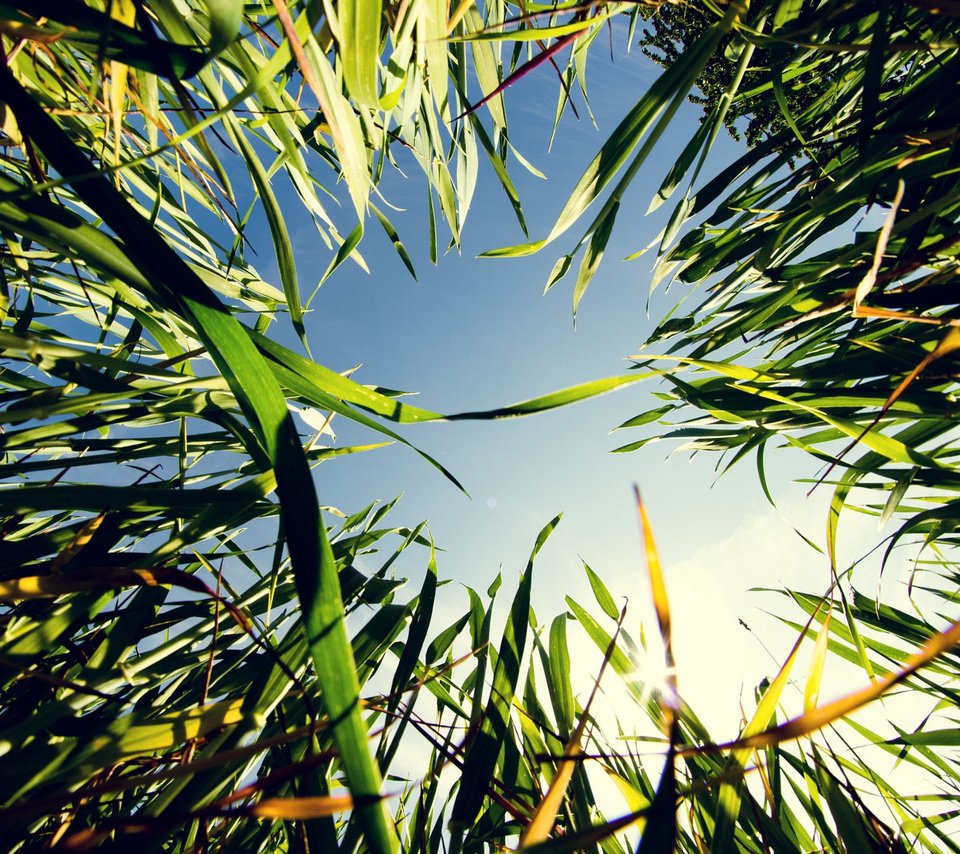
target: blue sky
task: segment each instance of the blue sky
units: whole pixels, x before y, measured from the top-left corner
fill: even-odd
[[[472,495],[468,499],[409,449],[398,446],[322,465],[317,476],[321,502],[352,512],[370,502],[404,496],[390,518],[397,524],[414,525],[425,518],[440,549],[440,575],[483,591],[502,568],[507,602],[539,529],[560,511],[565,518],[537,562],[533,603],[543,623],[562,609],[564,594],[593,605],[581,566],[581,557],[605,578],[616,596],[629,596],[634,622],[648,611],[632,485],[639,484],[651,514],[677,612],[678,644],[693,671],[685,691],[709,704],[722,693],[716,720],[735,727],[740,685],[750,697],[757,681],[776,666],[737,617],[765,636],[776,624],[757,609],[774,605],[771,597],[745,596],[747,588],[795,582],[801,589],[822,590],[828,582],[827,563],[800,540],[764,498],[749,459],[718,480],[716,455],[670,455],[677,448],[655,443],[632,455],[609,452],[637,436],[610,433],[612,428],[651,406],[655,382],[537,417],[504,421],[420,425],[402,433],[453,471]],[[670,210],[667,204],[653,217],[642,216],[665,171],[694,130],[700,109],[689,106],[650,159],[625,200],[603,264],[581,305],[575,329],[572,321],[570,280],[543,296],[543,286],[555,260],[566,249],[563,241],[530,258],[505,261],[476,258],[482,251],[525,240],[495,176],[484,168],[458,251],[450,251],[433,267],[427,258],[426,194],[414,163],[402,163],[409,177],[389,176],[382,188],[386,200],[403,211],[390,214],[417,266],[418,281],[413,281],[372,219],[361,249],[371,273],[348,262],[321,287],[307,318],[308,339],[315,359],[339,371],[362,364],[354,380],[419,393],[415,403],[444,413],[495,407],[588,380],[622,373],[666,307],[681,295],[679,289],[657,295],[647,313],[652,256],[625,264],[622,259],[652,241]],[[524,203],[532,240],[545,235],[582,170],[611,130],[659,71],[636,51],[628,56],[619,43],[614,64],[601,48],[592,51],[588,84],[599,131],[587,120],[564,119],[551,153],[547,151],[558,83],[546,65],[507,93],[512,143],[549,178],[536,178],[514,160],[511,171]],[[825,518],[826,489],[809,501],[791,479],[815,471],[810,460],[785,451],[769,471],[771,485],[791,523],[819,541]],[[312,289],[331,257],[309,223],[290,220],[303,288]],[[338,444],[376,442],[379,437],[335,418]],[[465,596],[450,584],[439,607],[452,616],[463,611]],[[788,638],[773,631],[769,644],[778,658],[787,650]],[[717,157],[731,153],[737,144],[725,137],[717,143]],[[850,540],[854,552],[863,540],[856,530]],[[343,232],[349,231],[349,209],[343,210]],[[403,566],[417,578],[423,565]],[[582,666],[594,666],[586,649]],[[269,280],[276,272],[260,263]]]

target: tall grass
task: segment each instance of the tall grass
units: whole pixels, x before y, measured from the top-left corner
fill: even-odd
[[[433,622],[439,567],[425,526],[397,523],[394,504],[322,513],[312,469],[404,437],[399,426],[443,418],[317,365],[307,350],[301,285],[274,183],[288,180],[334,256],[326,275],[359,257],[365,225],[377,221],[412,272],[404,242],[371,193],[396,148],[414,157],[452,242],[459,240],[478,172],[450,164],[487,158],[524,229],[523,211],[508,172],[503,88],[571,48],[561,79],[559,117],[588,50],[610,16],[654,13],[631,3],[522,10],[508,5],[352,2],[273,4],[45,3],[3,13],[3,151],[0,157],[2,473],[0,695],[0,827],[9,850],[438,850],[625,851],[640,834],[640,850],[950,850],[957,771],[945,749],[955,745],[956,624],[943,630],[955,597],[952,398],[954,350],[956,49],[949,11],[889,3],[867,9],[834,2],[705,6],[711,24],[640,100],[596,157],[546,240],[495,254],[534,252],[565,232],[616,182],[578,246],[584,253],[573,297],[576,311],[605,250],[627,186],[712,57],[721,51],[736,65],[730,88],[657,194],[665,202],[692,169],[693,180],[662,239],[658,272],[710,291],[700,307],[662,323],[654,341],[685,335],[665,360],[637,357],[647,371],[597,381],[508,407],[449,418],[495,418],[539,412],[659,374],[671,385],[666,407],[633,420],[631,428],[701,407],[709,421],[667,431],[740,458],[778,434],[834,465],[830,545],[854,486],[886,493],[875,512],[902,520],[893,541],[920,536],[932,557],[915,583],[932,597],[931,617],[903,613],[850,589],[842,566],[826,593],[791,591],[814,651],[801,708],[782,705],[797,650],[759,693],[739,735],[717,737],[706,730],[674,681],[645,686],[637,668],[650,641],[590,569],[596,607],[568,599],[568,611],[540,624],[531,601],[536,556],[560,518],[541,530],[500,633],[493,632],[499,578],[485,594],[470,589],[461,616],[439,631]],[[812,73],[837,82],[778,133],[700,187],[701,162],[734,97],[774,98]],[[603,694],[577,695],[568,647],[585,639],[596,647],[598,677],[622,680],[635,726],[622,730],[599,709]],[[926,712],[921,725],[881,734],[846,716],[893,691],[907,691]],[[669,579],[638,501],[661,644],[670,663]],[[280,281],[265,283],[246,258],[250,195],[265,215]],[[819,702],[818,683],[830,653],[859,664],[864,686],[836,702]],[[863,741],[928,775],[927,804],[892,787]],[[885,221],[838,249],[812,250],[814,242],[882,203]],[[344,180],[356,220],[344,235],[325,206],[322,182]],[[321,441],[334,416],[369,427],[372,443],[348,448]],[[741,92],[757,44],[783,61],[755,91]],[[423,567],[409,590],[395,570],[414,561]],[[619,787],[623,807],[599,795],[601,778]],[[766,342],[747,359],[738,352],[742,335]],[[279,325],[300,338],[302,353],[280,343]],[[401,762],[412,744],[423,758],[413,774]],[[571,255],[558,264],[551,286],[571,267]]]

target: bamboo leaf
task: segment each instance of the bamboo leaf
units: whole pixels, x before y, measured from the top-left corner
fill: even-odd
[[[268,820],[303,821],[338,814],[349,810],[354,806],[353,798],[347,795],[337,796],[280,798],[263,798],[246,809],[247,814],[259,819]]]
[[[618,612],[612,596],[601,578],[589,567],[585,561],[581,561],[598,604],[607,616],[613,619],[618,619]]]
[[[611,639],[606,650],[588,699],[576,728],[567,740],[558,770],[543,798],[535,809],[520,838],[521,850],[528,846],[534,845],[547,839],[553,827],[575,770],[575,759],[581,753],[586,728],[590,719],[590,710],[596,697],[603,673],[616,648],[617,639],[626,611],[625,607],[619,616],[617,631]]]
[[[462,781],[452,809],[449,827],[455,837],[462,838],[468,831],[481,807],[508,726],[510,710],[517,684],[527,634],[534,560],[561,518],[557,516],[540,531],[525,570],[521,576],[517,593],[514,599],[498,653],[491,691],[476,738],[468,748],[462,772]]]
[[[554,619],[550,626],[547,683],[559,734],[566,739],[571,731],[574,714],[574,701],[570,675],[570,660],[566,632],[567,615],[561,614]]]
[[[340,46],[339,57],[344,69],[344,81],[347,91],[359,104],[369,107],[379,104],[378,81],[378,68],[380,53],[380,30],[382,14],[382,0],[346,0],[337,5],[340,32],[338,38]]]
[[[77,192],[125,244],[126,252],[144,270],[152,271],[151,279],[165,300],[189,320],[234,392],[274,470],[306,630],[352,793],[357,796],[379,796],[380,778],[369,751],[359,704],[359,687],[344,623],[336,566],[321,518],[309,468],[282,392],[243,328],[203,283],[104,178],[100,177],[76,182]],[[20,126],[41,142],[46,155],[63,176],[87,176],[92,168],[55,123],[30,98],[7,69],[0,69],[0,93],[17,114]],[[380,803],[359,811],[371,848],[388,852],[395,848],[393,827]]]
[[[209,47],[212,55],[217,55],[235,42],[239,35],[243,19],[243,0],[204,0],[209,16],[210,40]]]
[[[804,714],[817,707],[822,678],[827,658],[830,627],[830,621],[832,614],[832,607],[827,613],[817,635],[814,651],[804,693]]]

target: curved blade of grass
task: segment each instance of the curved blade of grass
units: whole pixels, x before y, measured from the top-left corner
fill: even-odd
[[[165,302],[188,319],[236,395],[238,403],[252,424],[276,474],[278,495],[308,640],[324,693],[349,786],[354,796],[379,796],[380,776],[370,754],[359,702],[359,686],[346,631],[335,562],[320,513],[307,461],[283,394],[264,361],[243,328],[202,281],[103,176],[76,181],[75,191],[124,243],[128,257],[143,271],[150,271],[152,282]],[[29,96],[6,67],[0,68],[0,95],[15,112],[19,123],[63,177],[88,176],[95,170],[54,121]],[[397,838],[384,807],[379,803],[358,812],[371,850],[394,851]]]
[[[568,405],[599,396],[647,378],[652,375],[647,373],[630,375],[616,376],[587,382],[501,408],[458,413],[445,416],[448,421],[475,419],[482,420],[508,418],[533,414]]]
[[[532,815],[519,840],[521,850],[547,839],[552,830],[576,766],[575,759],[581,752],[586,727],[590,719],[590,710],[597,694],[604,671],[613,654],[626,612],[625,607],[620,613],[616,630],[606,650],[588,699],[577,725],[566,744],[558,769],[547,791]]]
[[[380,34],[382,14],[382,0],[343,0],[336,6],[339,25],[338,41],[340,45],[339,57],[343,68],[344,85],[351,96],[361,105],[372,107],[379,105],[378,84],[378,67],[380,55]]]
[[[733,778],[733,782],[726,781],[721,784],[717,802],[712,850],[719,852],[735,850],[734,833],[740,820],[742,773],[751,750],[735,750],[729,760],[726,767],[726,775]],[[774,715],[800,649],[801,645],[825,600],[821,601],[809,618],[776,676],[765,692],[754,714],[743,731],[744,738],[764,730]]]
[[[282,211],[270,184],[270,180],[255,151],[242,130],[238,129],[232,134],[233,141],[238,145],[263,206],[271,234],[286,303],[295,330],[302,343],[307,347],[306,338],[297,272],[291,239],[286,227]]]
[[[468,749],[461,775],[461,783],[451,813],[449,824],[454,851],[473,823],[487,794],[494,768],[509,726],[509,717],[519,676],[530,615],[530,599],[534,560],[561,518],[559,514],[540,531],[524,572],[521,577],[503,636],[494,670],[493,684],[477,736]]]
[[[754,749],[773,746],[811,734],[844,717],[851,714],[881,696],[893,687],[903,682],[940,656],[951,651],[960,641],[960,621],[929,639],[920,651],[911,657],[906,666],[885,676],[854,692],[810,711],[771,729],[714,747],[685,749],[683,753],[701,750],[731,750]]]

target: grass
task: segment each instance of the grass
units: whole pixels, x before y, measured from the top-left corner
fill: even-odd
[[[852,7],[838,2],[697,6],[707,23],[641,98],[592,161],[546,238],[489,253],[503,257],[540,251],[601,206],[548,283],[556,287],[581,252],[572,309],[579,310],[623,207],[623,195],[682,102],[721,54],[730,64],[730,83],[655,195],[661,205],[689,182],[660,242],[654,282],[669,277],[702,298],[662,322],[631,372],[493,410],[446,415],[421,409],[334,372],[277,341],[281,322],[305,343],[304,301],[274,181],[288,181],[339,264],[358,259],[365,225],[376,220],[411,271],[405,244],[383,211],[365,215],[381,171],[402,148],[422,167],[434,212],[456,243],[478,173],[449,167],[457,156],[489,161],[525,232],[524,216],[507,169],[503,90],[571,47],[556,116],[562,115],[586,51],[614,14],[636,22],[656,9],[624,4],[537,10],[469,5],[342,3],[335,21],[320,3],[247,5],[227,0],[178,11],[166,3],[49,4],[46,18],[3,12],[0,322],[2,633],[0,640],[0,827],[11,852],[140,846],[152,850],[434,850],[627,851],[668,851],[953,850],[956,790],[955,488],[956,220],[956,48],[950,11],[894,3]],[[827,536],[831,557],[841,512],[868,489],[867,511],[900,524],[887,546],[923,543],[913,584],[915,614],[862,594],[835,557],[829,591],[787,591],[798,645],[759,690],[736,737],[718,740],[683,701],[671,660],[669,567],[661,567],[643,506],[637,501],[667,678],[662,685],[637,682],[638,662],[654,653],[597,574],[586,569],[595,604],[568,600],[566,611],[541,624],[531,594],[537,554],[560,519],[541,530],[499,633],[499,578],[485,593],[468,589],[459,618],[437,630],[440,567],[426,526],[400,524],[393,504],[321,513],[313,469],[406,437],[404,426],[432,420],[525,416],[659,376],[667,403],[622,425],[745,458],[781,436],[826,467],[814,478],[834,491]],[[731,106],[752,99],[783,114],[772,134],[701,184],[703,161]],[[596,646],[596,686],[618,678],[632,705],[610,721],[599,693],[579,696],[569,666],[571,644]],[[280,281],[265,283],[246,258],[250,196],[264,213]],[[852,662],[861,681],[844,698],[820,702],[820,680],[830,658]],[[358,220],[344,237],[326,209],[322,182],[343,180]],[[331,417],[363,424],[376,441],[350,448],[318,442]],[[884,220],[831,249],[814,248],[879,204]],[[784,698],[801,647],[813,652],[799,707]],[[822,82],[796,115],[787,96],[811,74]],[[287,405],[307,410],[316,434],[303,436]],[[901,792],[891,761],[923,781]],[[412,743],[424,758],[413,775],[400,762]],[[868,703],[882,710],[882,727],[857,716]],[[613,781],[624,801],[611,806],[599,781]],[[906,715],[889,699],[895,692],[912,702]],[[758,68],[758,47],[779,66]]]

